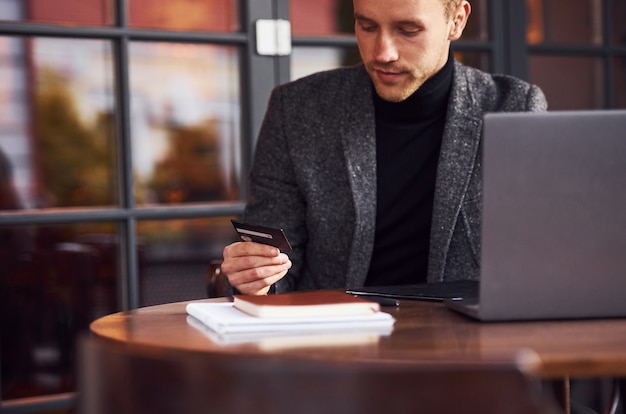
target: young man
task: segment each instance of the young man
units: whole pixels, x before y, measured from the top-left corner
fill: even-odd
[[[545,111],[547,103],[539,88],[508,76],[490,75],[454,61],[450,44],[461,37],[471,10],[469,2],[460,0],[354,0],[355,31],[363,65],[318,73],[274,89],[258,141],[250,180],[252,192],[243,217],[246,222],[283,228],[295,249],[287,255],[272,247],[250,242],[235,243],[225,247],[222,271],[237,290],[247,295],[297,290],[326,289],[478,278],[481,198],[480,147],[483,114],[496,111]]]

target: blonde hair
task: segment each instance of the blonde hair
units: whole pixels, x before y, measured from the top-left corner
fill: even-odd
[[[450,19],[452,16],[455,9],[458,5],[460,1],[461,0],[442,0],[444,8],[444,14],[446,18],[446,19]]]

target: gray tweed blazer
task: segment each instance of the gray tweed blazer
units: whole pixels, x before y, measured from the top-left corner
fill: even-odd
[[[371,82],[362,65],[318,73],[275,88],[271,96],[257,143],[250,179],[250,195],[243,217],[247,222],[283,228],[295,249],[289,254],[294,266],[275,287],[277,292],[300,290],[350,288],[363,286],[367,275],[374,241],[376,210],[376,159],[375,121]],[[480,262],[481,180],[480,176],[482,120],[484,113],[498,111],[538,111],[547,109],[546,99],[539,88],[508,76],[488,74],[455,62],[453,82],[437,174],[428,271],[428,282],[464,279],[478,279]]]

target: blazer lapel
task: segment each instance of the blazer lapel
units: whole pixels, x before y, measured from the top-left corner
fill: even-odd
[[[375,233],[377,191],[376,186],[376,154],[375,121],[372,94],[372,87],[367,73],[363,69],[357,78],[353,89],[354,94],[345,114],[339,114],[344,116],[345,121],[341,133],[347,169],[355,211],[355,224],[348,260],[348,268],[346,274],[346,286],[350,288],[363,286],[368,272]]]
[[[431,240],[429,260],[428,281],[435,282],[443,280],[448,250],[470,179],[478,156],[480,131],[482,127],[482,117],[471,112],[477,106],[473,101],[467,80],[457,64],[455,71],[449,106],[445,131],[443,136],[435,191],[433,216],[431,230]]]

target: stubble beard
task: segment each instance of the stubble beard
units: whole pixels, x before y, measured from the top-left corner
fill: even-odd
[[[372,63],[368,64],[368,71],[373,82],[377,94],[383,99],[390,102],[400,102],[405,100],[421,87],[429,77],[423,67],[412,71],[401,70],[404,77],[398,84],[388,84],[384,83],[376,77],[375,70],[378,69],[385,69],[400,72],[397,68],[392,69],[383,65]]]

